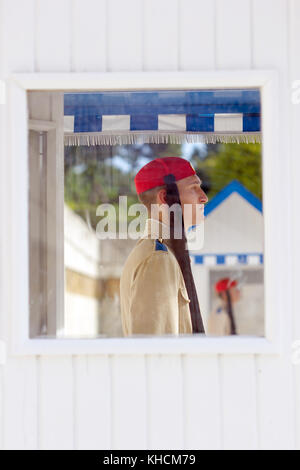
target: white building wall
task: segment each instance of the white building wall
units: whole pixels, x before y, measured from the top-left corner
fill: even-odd
[[[284,351],[283,356],[243,355],[217,355],[73,356],[13,356],[9,353],[11,308],[10,298],[18,294],[5,280],[10,269],[9,262],[1,265],[1,287],[0,336],[9,345],[6,364],[0,366],[0,447],[5,449],[160,448],[200,449],[205,448],[300,448],[300,366],[293,367],[290,360],[291,340],[300,338],[300,322],[297,281],[300,277],[300,228],[297,203],[300,199],[298,142],[300,107],[291,104],[291,80],[300,79],[299,47],[300,39],[300,3],[296,0],[7,0],[1,0],[1,63],[1,79],[14,72],[156,71],[246,69],[276,68],[280,71],[281,147],[283,165],[280,170],[283,186],[274,188],[274,197],[284,197],[287,202],[287,212],[293,215],[293,227],[284,224],[286,214],[281,214],[279,250],[286,249],[285,262],[282,267],[282,276],[290,280],[286,301],[286,321],[282,328]],[[1,259],[4,258],[6,242],[10,237],[9,208],[7,182],[13,182],[13,175],[8,174],[6,163],[10,153],[7,137],[10,131],[6,106],[0,106],[1,182],[0,186],[1,234]]]
[[[263,218],[261,213],[238,194],[234,192],[209,214],[206,216],[204,224],[204,245],[199,254],[210,253],[214,254],[231,253],[263,253],[263,240],[264,236],[263,229]]]

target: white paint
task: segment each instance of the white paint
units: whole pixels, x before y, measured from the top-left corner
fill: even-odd
[[[214,128],[215,132],[242,132],[243,130],[243,114],[235,113],[224,114],[220,113],[216,113],[214,116]]]
[[[75,403],[74,412],[75,425],[74,438],[74,448],[80,450],[106,449],[111,449],[111,404],[112,396],[110,372],[110,359],[106,356],[91,356],[79,355],[74,358],[74,377],[73,386]]]
[[[148,418],[147,414],[149,403],[147,395],[147,370],[145,366],[145,358],[142,356],[122,356],[114,355],[111,362],[111,370],[112,392],[111,396],[112,414],[111,418],[114,431],[111,445],[113,449],[145,449],[147,446],[147,424]]]
[[[205,245],[199,254],[212,253],[226,254],[227,253],[263,253],[264,227],[264,220],[261,212],[259,211],[241,196],[237,193],[233,191],[224,201],[205,217],[204,225],[205,239]]]
[[[184,407],[185,425],[185,449],[220,449],[222,445],[221,415],[222,411],[220,398],[222,391],[220,380],[219,363],[217,356],[212,355],[206,356],[187,356],[183,358]]]
[[[129,0],[124,2],[123,0],[111,0],[107,3],[107,15],[105,19],[102,19],[103,23],[103,27],[107,29],[106,37],[107,43],[106,54],[107,52],[107,71],[135,71],[142,70],[143,56],[143,13],[144,5],[142,1],[138,0]],[[97,24],[97,31],[99,27]],[[104,11],[102,6],[102,12]]]
[[[102,272],[100,250],[100,242],[95,233],[89,229],[87,224],[80,216],[75,213],[64,203],[64,261],[65,267],[75,271],[89,276],[95,278],[102,277],[101,270]]]
[[[260,261],[260,257],[257,255],[249,255],[248,257],[248,261],[249,265],[259,265]]]
[[[102,129],[103,131],[112,130],[130,130],[130,115],[103,115],[102,118]]]
[[[216,39],[216,63],[218,69],[251,68],[251,0],[216,0],[216,29],[215,33]]]
[[[158,129],[161,130],[186,130],[186,115],[167,114],[160,115],[160,113],[158,116]]]
[[[153,355],[147,359],[148,385],[148,406],[147,413],[149,432],[148,448],[155,449],[181,449],[184,445],[184,394],[181,358],[179,355],[173,356],[166,355],[162,356],[158,355]]]
[[[269,105],[264,107],[263,123],[266,149],[263,160],[266,166],[269,161],[274,167],[274,162],[280,161],[280,156],[276,149],[276,135],[274,136],[273,130],[278,121],[278,110],[273,96],[276,92],[277,77],[275,73],[267,72],[263,73],[249,72],[247,74],[235,72],[226,74],[210,73],[210,82],[214,82],[217,88],[223,88],[224,86],[233,87],[235,83],[239,82],[241,87],[250,81],[255,86],[261,86],[263,105],[266,100]],[[281,293],[276,291],[272,287],[277,280],[276,275],[280,270],[277,257],[272,257],[268,254],[277,249],[277,245],[272,248],[274,237],[270,236],[273,231],[273,226],[276,222],[276,217],[278,209],[278,201],[270,198],[264,202],[265,213],[265,236],[268,240],[265,261],[266,268],[272,264],[275,265],[265,280],[266,292],[266,340],[272,343],[274,351],[280,349],[280,340],[278,336],[280,315],[283,313],[278,310],[278,304],[275,296]],[[111,74],[111,81],[116,84],[119,80],[119,87],[126,82],[134,89],[145,89],[147,82],[150,87],[156,87],[166,88],[170,79],[173,83],[182,88],[201,86],[205,87],[209,76],[201,73],[169,73],[159,72],[150,74],[124,74]],[[36,86],[36,77],[14,75],[12,82],[12,89],[16,91],[14,96],[24,96],[25,92],[24,88]],[[27,348],[26,343],[32,343],[32,340],[28,340],[24,336],[27,327],[22,327],[22,321],[17,321],[17,314],[14,312],[16,323],[19,327],[19,334],[15,334],[14,338],[16,343],[15,350],[20,353],[23,347],[24,353]],[[18,109],[18,99],[14,99],[16,111],[21,118],[25,119],[26,115],[23,98]],[[64,89],[64,85],[70,79],[66,76],[56,76],[52,75],[53,84],[58,83],[61,77],[60,89]],[[22,183],[23,192],[18,204],[26,198],[26,182],[25,173],[18,175]],[[83,84],[82,75],[72,74],[73,87],[76,82],[78,91]],[[270,170],[264,176],[264,186],[273,184],[272,174]],[[23,270],[18,272],[20,279],[20,293],[24,288],[20,277],[28,277],[25,263]],[[39,78],[40,88],[49,87],[48,75],[43,82],[43,77]],[[165,338],[160,338],[160,351],[167,352]],[[189,348],[190,339],[186,339],[186,344],[182,343],[183,348],[182,352]],[[23,255],[28,263],[28,247],[24,247]],[[25,152],[21,139],[17,140],[20,148],[19,152]],[[124,339],[119,339],[120,350],[125,346]],[[23,311],[29,310],[25,301]],[[224,203],[225,204],[235,195],[231,195]],[[99,81],[106,74],[99,74]],[[57,315],[61,315],[61,311],[58,306]],[[219,351],[220,344],[216,344],[215,348]],[[28,345],[29,349],[34,345]],[[213,343],[214,339],[209,339]],[[35,339],[33,344],[37,344]],[[275,109],[271,104],[274,103]],[[253,345],[257,344],[254,340]],[[18,135],[18,129],[15,134]],[[26,236],[24,232],[24,241]],[[19,300],[22,298],[20,294]],[[114,340],[106,340],[115,342]]]
[[[74,132],[74,123],[75,117],[73,116],[64,116],[64,132]]]
[[[4,341],[0,340],[0,365],[5,363],[6,361],[6,343]]]
[[[256,394],[255,365],[253,356],[248,355],[242,358],[230,356],[222,357],[220,362],[221,372],[221,388],[222,422],[223,444],[225,450],[251,450],[257,448],[257,444],[258,436],[257,431]]]
[[[73,0],[72,5],[72,10],[70,7],[70,15],[72,15],[71,36],[71,69],[75,72],[94,72],[105,71],[107,56],[107,19],[106,0],[86,0],[83,9],[82,0]]]
[[[215,61],[215,13],[214,2],[205,0],[179,0],[179,14],[180,18],[179,25],[179,33],[180,39],[178,42],[179,59],[178,70],[205,70],[214,69]]]
[[[67,292],[66,290],[65,295],[64,322],[64,338],[90,338],[96,337],[101,328],[99,306],[99,301],[97,299],[83,295]]]

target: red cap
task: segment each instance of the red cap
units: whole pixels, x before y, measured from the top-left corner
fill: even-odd
[[[237,281],[236,280],[232,280],[231,282],[230,278],[222,278],[224,279],[220,279],[217,283],[216,281],[215,288],[216,292],[221,292],[226,290],[237,285]]]
[[[183,158],[179,157],[164,157],[162,158],[157,158],[151,161],[141,168],[134,178],[137,194],[139,194],[143,192],[156,187],[165,185],[164,176],[169,174],[173,174],[176,181],[195,174],[195,170],[189,162]]]

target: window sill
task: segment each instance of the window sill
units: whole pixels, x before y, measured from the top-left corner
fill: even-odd
[[[270,342],[266,338],[246,336],[234,337],[192,337],[183,335],[180,337],[160,338],[156,337],[128,338],[106,338],[84,339],[30,339],[12,347],[12,355],[80,355],[116,354],[121,355],[126,354],[130,355],[149,354],[192,354],[196,355],[201,354],[280,354],[279,344]]]

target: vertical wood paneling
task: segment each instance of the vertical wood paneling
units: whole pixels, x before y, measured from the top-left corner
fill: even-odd
[[[106,22],[106,0],[74,0],[72,4],[72,43],[71,47],[72,57],[72,71],[77,72],[104,72],[106,69],[106,31],[107,27]]]
[[[75,388],[75,449],[97,449],[111,449],[111,389],[109,361],[107,356],[77,356],[74,358]]]
[[[223,432],[223,441],[224,449],[242,450],[253,449],[257,448],[258,441],[257,426],[256,385],[254,356],[249,355],[247,356],[225,356],[221,357],[221,396],[222,410]]]
[[[35,43],[36,59],[36,72],[66,72],[71,71],[71,0],[44,0],[42,1],[37,1],[36,18],[36,39]]]
[[[293,410],[294,406],[291,392],[292,380],[291,365],[288,359],[276,357],[259,357],[257,362],[258,364],[257,371],[258,383],[257,387],[258,399],[258,406],[260,445],[260,449],[272,449],[276,450],[283,449],[294,449],[294,421]]]
[[[184,448],[184,420],[183,397],[183,384],[181,356],[155,355],[147,357],[148,406],[149,437],[148,444],[148,449],[180,449]]]
[[[253,54],[253,62],[254,68],[261,68],[265,69],[276,66],[282,67],[287,65],[287,55],[286,28],[287,24],[286,11],[287,4],[286,0],[252,0],[253,4]]]
[[[21,236],[23,230],[27,234],[28,215],[20,198],[17,193],[26,195],[27,185],[24,176],[26,172],[26,146],[27,140],[25,111],[26,107],[25,93],[13,84],[9,82],[7,97],[6,131],[7,135],[5,151],[5,155],[10,164],[6,166],[6,195],[7,211],[3,226],[7,228],[5,245],[6,253],[4,260],[7,278],[7,286],[9,298],[7,303],[7,307],[4,311],[6,329],[3,333],[3,337],[6,341],[9,349],[11,337],[11,327],[16,338],[21,327],[26,334],[28,323],[24,317],[27,313],[29,302],[26,288],[24,272],[28,267],[27,260],[27,241],[26,236]],[[3,369],[3,402],[5,406],[3,412],[3,448],[8,449],[27,449],[36,448],[38,431],[37,424],[37,403],[35,358],[27,357],[10,357],[8,348],[7,361]],[[17,220],[12,220],[11,215],[14,211],[19,214]],[[22,203],[22,209],[18,206]],[[18,294],[22,291],[23,296]],[[25,296],[25,306],[23,300]]]
[[[35,358],[21,357],[14,358],[8,357],[7,362],[3,370],[3,395],[5,406],[3,413],[4,428],[3,445],[4,449],[28,450],[37,448],[38,436],[38,429],[37,425],[38,419],[38,409],[36,360]]]
[[[217,68],[237,68],[239,69],[251,67],[251,17],[250,0],[216,0],[216,56]]]
[[[178,69],[178,0],[144,0],[144,15],[143,19],[144,41],[144,69],[148,71],[153,71],[166,70],[170,71]]]
[[[112,449],[147,449],[147,420],[146,411],[147,413],[146,382],[145,359],[143,356],[138,357],[132,356],[112,356],[111,365],[112,389]]]
[[[108,9],[107,14],[107,28],[108,46],[107,50],[108,54],[107,67],[108,71],[137,71],[142,70],[143,60],[143,1],[139,0],[110,0],[107,5]]]
[[[184,356],[183,360],[184,414],[185,418],[184,422],[185,430],[185,449],[201,449],[205,450],[212,449],[220,449],[222,445],[221,442],[221,417],[220,382],[218,362],[218,356]]]
[[[293,255],[292,274],[292,283],[293,289],[292,293],[293,303],[293,341],[300,340],[299,290],[300,268],[300,248],[299,244],[300,234],[299,208],[300,194],[299,178],[300,170],[299,147],[300,113],[300,103],[296,104],[292,103],[292,93],[297,90],[292,88],[293,81],[300,80],[300,63],[299,56],[300,34],[300,2],[296,0],[289,0],[289,63],[290,77],[289,87],[290,101],[289,99],[291,122],[290,130],[291,168],[291,184],[292,188],[291,203],[291,218],[293,222],[292,233],[292,251]],[[293,371],[295,380],[294,386],[296,429],[296,448],[300,451],[300,364],[296,364]],[[298,97],[300,86],[298,83]]]
[[[20,0],[3,0],[1,3],[1,55],[0,59],[1,63],[1,79],[6,77],[12,72],[30,72],[34,71],[34,10],[35,0],[29,0],[26,2]],[[0,312],[1,318],[1,337],[9,342],[8,333],[8,327],[11,297],[19,294],[14,293],[10,281],[10,277],[11,259],[8,258],[10,253],[8,243],[11,239],[11,223],[9,219],[11,213],[10,208],[11,203],[10,198],[10,194],[11,185],[8,189],[5,183],[14,177],[10,174],[9,158],[10,146],[8,138],[11,132],[9,125],[8,106],[1,105],[1,134],[0,138],[1,144],[1,174],[4,179],[3,184],[0,184],[1,190],[1,218],[3,225],[1,244],[5,245],[0,248],[6,252],[1,257],[3,269],[3,276],[1,280],[1,307],[3,307]],[[7,105],[9,97],[6,95]]]
[[[198,70],[213,69],[215,66],[215,4],[213,1],[207,2],[207,0],[179,0],[179,70]]]
[[[10,0],[2,0],[2,13],[3,17],[2,26],[4,30],[2,32],[3,43],[1,60],[4,65],[5,72],[34,72],[34,33],[35,29],[34,20],[34,10],[35,0]]]
[[[7,197],[6,192],[5,183],[7,176],[7,159],[5,158],[6,152],[6,133],[5,131],[7,123],[5,110],[5,106],[1,105],[0,108],[0,217],[2,221],[6,222],[8,212],[5,197]],[[0,258],[2,262],[0,264],[0,323],[1,339],[4,340],[6,331],[5,324],[4,311],[7,311],[7,305],[9,300],[8,293],[6,288],[8,283],[6,268],[5,257],[5,252],[8,252],[5,248],[5,242],[8,231],[0,230]],[[3,2],[0,2],[0,79],[4,79],[4,7]],[[2,377],[2,372],[3,368],[1,368],[0,373],[0,430],[0,450],[2,447],[2,436],[3,422],[2,418],[3,412],[2,386],[3,382]]]
[[[35,385],[36,377],[35,360],[31,358],[12,358],[8,355],[6,364],[1,367],[1,386],[0,399],[1,429],[0,433],[1,447],[8,449],[30,449],[36,446],[37,423],[36,416],[37,411]],[[18,297],[18,292],[14,292],[11,280],[12,258],[11,243],[12,237],[11,200],[15,179],[11,173],[11,138],[13,134],[11,129],[12,119],[8,112],[10,98],[7,85],[6,90],[6,103],[0,105],[1,111],[0,134],[1,156],[0,172],[1,178],[0,184],[1,214],[1,295],[0,311],[1,321],[1,340],[5,341],[8,348],[10,341],[10,325],[12,309],[12,299]],[[0,61],[1,79],[5,79],[11,72],[32,72],[34,68],[34,0],[29,0],[25,3],[21,0],[2,0],[1,5],[1,52]],[[26,214],[21,214],[20,224],[23,222],[22,217]],[[23,126],[23,121],[17,121]],[[20,162],[22,167],[24,162]]]
[[[2,364],[0,367],[0,450],[4,450],[4,367]]]
[[[282,321],[281,333],[283,352],[282,356],[275,361],[268,357],[260,356],[258,361],[259,367],[258,377],[259,381],[258,397],[260,448],[280,446],[284,448],[293,448],[295,436],[295,399],[292,381],[293,371],[290,358],[292,337],[292,293],[291,289],[292,281],[291,273],[294,254],[291,244],[293,228],[291,214],[291,205],[287,202],[292,199],[291,185],[287,184],[285,192],[285,203],[280,212],[280,230],[273,234],[280,248],[276,256],[281,257],[281,271],[277,277],[277,289],[281,288],[281,278],[284,277],[287,287],[282,294],[279,309],[282,313]],[[290,110],[290,83],[288,61],[289,54],[288,29],[288,2],[284,0],[253,0],[253,68],[271,68],[279,71],[279,93],[278,98],[280,139],[278,139],[279,151],[284,157],[281,164],[274,164],[272,169],[278,177],[273,186],[278,187],[291,179]],[[264,171],[269,171],[266,167]]]
[[[63,356],[59,357],[43,356],[39,358],[39,447],[43,450],[68,450],[74,448],[74,402],[73,397],[74,389],[72,357]]]

